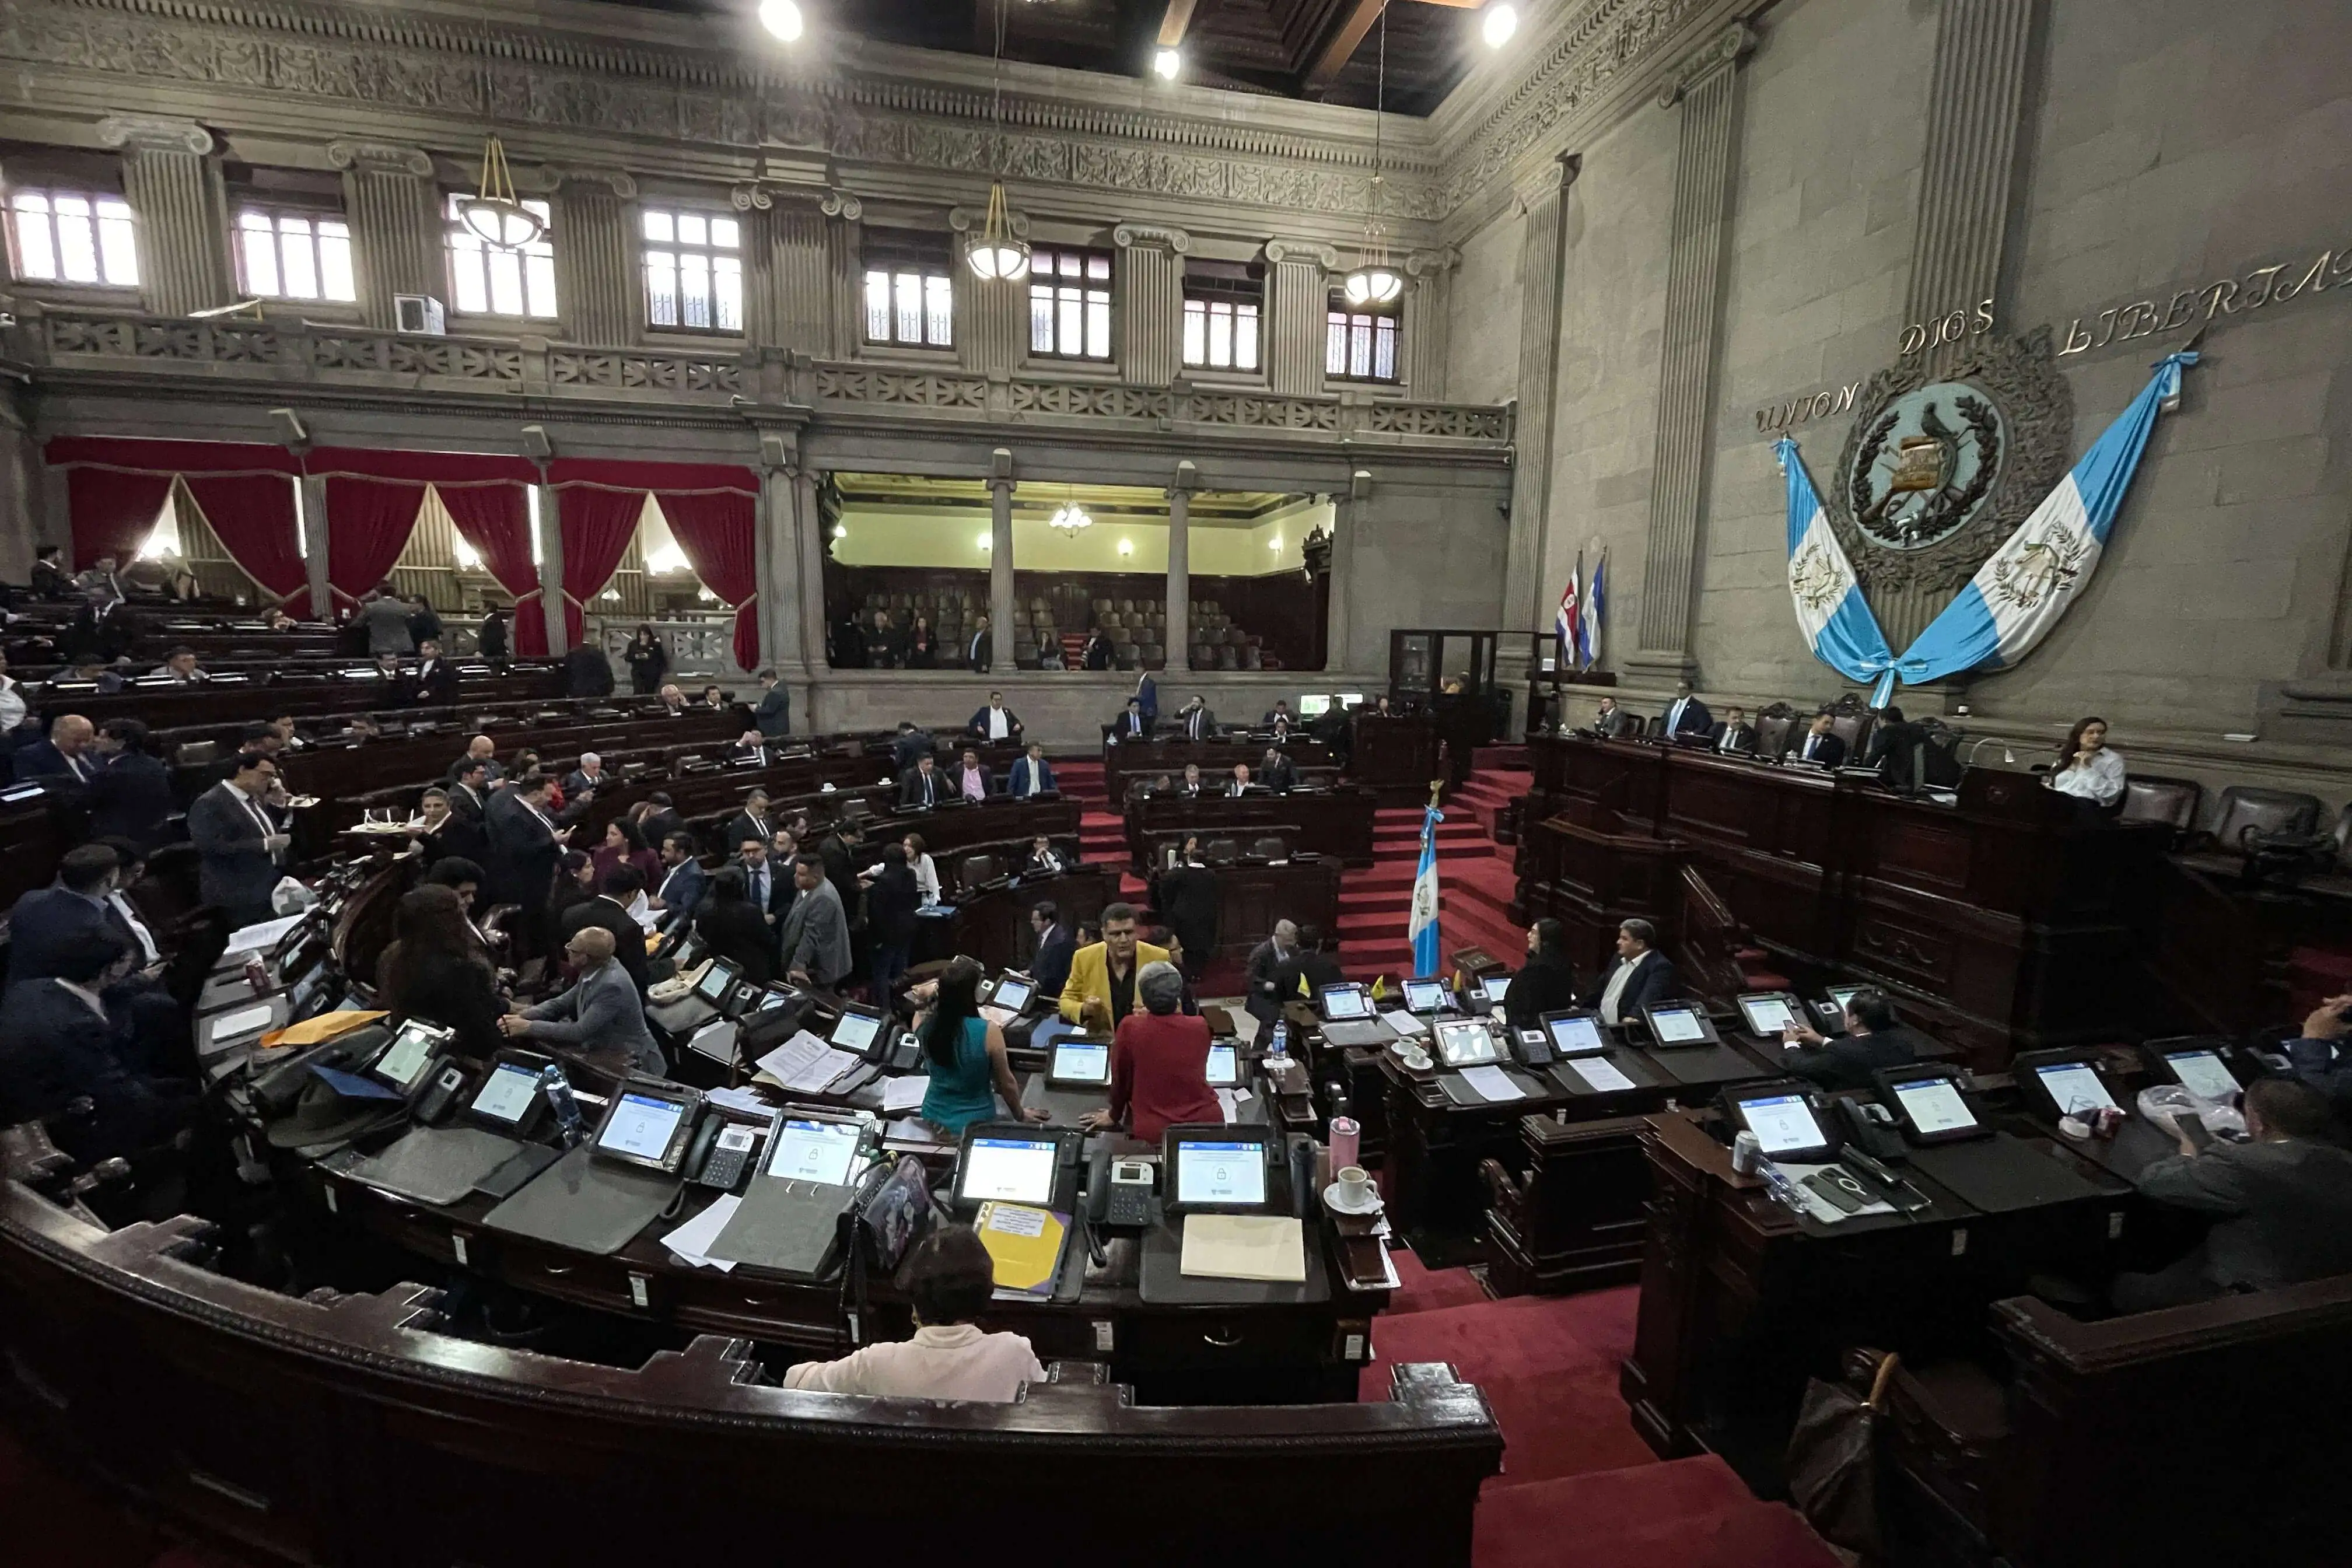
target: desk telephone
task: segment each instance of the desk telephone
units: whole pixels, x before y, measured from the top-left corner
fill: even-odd
[[[1880,1163],[1906,1160],[1909,1148],[1893,1112],[1881,1103],[1843,1097],[1835,1100],[1846,1133],[1847,1142]]]
[[[1546,1067],[1552,1063],[1554,1056],[1549,1042],[1540,1029],[1517,1029],[1512,1032],[1516,1039],[1518,1057],[1525,1065],[1531,1068]]]
[[[1152,1225],[1157,1166],[1146,1158],[1113,1157],[1106,1146],[1097,1150],[1091,1159],[1087,1183],[1089,1219],[1105,1229],[1142,1230]]]
[[[684,1162],[689,1183],[724,1192],[739,1192],[752,1167],[753,1152],[761,1140],[761,1128],[750,1123],[733,1121],[714,1111],[707,1113]]]

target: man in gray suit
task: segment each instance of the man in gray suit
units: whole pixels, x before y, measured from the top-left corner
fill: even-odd
[[[277,763],[259,752],[239,752],[233,775],[197,797],[189,806],[186,818],[190,837],[200,853],[200,891],[203,901],[225,910],[234,929],[272,919],[271,895],[282,874],[282,859],[290,840],[268,814],[262,801],[278,781]]]
[[[825,877],[823,858],[814,853],[795,856],[793,865],[796,898],[783,917],[779,934],[785,972],[794,984],[830,989],[849,973],[852,965],[847,917],[839,894]]]
[[[620,1047],[629,1053],[635,1071],[650,1077],[666,1077],[667,1065],[646,1024],[637,987],[615,960],[616,947],[613,932],[600,926],[584,926],[573,932],[563,952],[578,972],[574,986],[558,996],[499,1020],[504,1035],[579,1047]]]
[[[395,596],[380,589],[367,596],[355,616],[366,634],[370,654],[390,653],[405,656],[415,652],[410,607]]]
[[[2116,1309],[2129,1313],[2186,1304],[2239,1291],[2264,1289],[2352,1271],[2352,1154],[2327,1142],[2331,1110],[2324,1095],[2299,1080],[2274,1077],[2256,1081],[2243,1095],[2246,1143],[2214,1142],[2201,1152],[2184,1135],[2177,1156],[2156,1161],[2142,1171],[2137,1184],[2147,1196],[2215,1217],[2206,1238],[2178,1262],[2154,1274],[2119,1274],[2110,1293]]]

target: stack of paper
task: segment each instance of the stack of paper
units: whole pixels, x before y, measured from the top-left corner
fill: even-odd
[[[683,1261],[694,1267],[713,1268],[730,1273],[736,1263],[709,1258],[707,1254],[741,1202],[740,1195],[730,1194],[720,1196],[695,1218],[663,1237],[664,1245]]]
[[[928,1094],[929,1075],[906,1075],[885,1079],[881,1085],[882,1108],[886,1114],[918,1110]]]
[[[832,1047],[803,1028],[759,1060],[757,1079],[769,1080],[788,1092],[820,1093],[849,1069],[860,1064],[860,1058]]]
[[[1428,1034],[1428,1026],[1422,1019],[1406,1010],[1399,1009],[1381,1013],[1379,1017],[1389,1026],[1391,1030],[1401,1037],[1411,1038]]]
[[[1467,1068],[1461,1072],[1465,1082],[1488,1102],[1504,1102],[1526,1098],[1525,1091],[1498,1067],[1485,1065]]]
[[[304,921],[308,914],[307,910],[293,914],[244,927],[232,933],[223,954],[225,960],[247,952],[254,952],[274,947],[280,938]]]
[[[1185,1217],[1180,1269],[1187,1277],[1303,1283],[1306,1276],[1302,1222],[1292,1216],[1194,1214]]]
[[[708,1102],[757,1116],[767,1116],[776,1108],[750,1087],[735,1088],[720,1087],[706,1091],[705,1098]]]
[[[885,1131],[885,1143],[890,1146],[912,1145],[919,1147],[953,1148],[953,1144],[929,1124],[915,1117],[905,1117],[887,1122]]]
[[[1597,1091],[1608,1092],[1630,1089],[1636,1087],[1633,1080],[1604,1058],[1592,1056],[1567,1059],[1560,1064],[1560,1071],[1573,1075]]]

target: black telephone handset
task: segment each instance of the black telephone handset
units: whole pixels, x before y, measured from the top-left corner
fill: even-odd
[[[1511,1032],[1517,1043],[1517,1053],[1523,1064],[1533,1068],[1549,1066],[1554,1061],[1554,1054],[1548,1039],[1541,1029],[1516,1029]]]
[[[1107,1145],[1097,1149],[1091,1158],[1088,1177],[1088,1217],[1095,1226],[1108,1229],[1147,1229],[1151,1223],[1154,1167],[1149,1160],[1129,1157],[1113,1158]]]
[[[759,1139],[759,1128],[748,1123],[733,1121],[715,1111],[708,1111],[692,1142],[684,1163],[689,1183],[728,1193],[740,1189],[750,1171],[752,1152]]]
[[[436,1124],[446,1118],[454,1106],[458,1093],[466,1082],[464,1069],[453,1063],[441,1066],[416,1103],[414,1113],[418,1121],[430,1125]]]
[[[1836,1101],[1848,1140],[1861,1148],[1864,1153],[1883,1163],[1907,1160],[1908,1146],[1891,1113],[1884,1106],[1850,1097],[1839,1097]]]

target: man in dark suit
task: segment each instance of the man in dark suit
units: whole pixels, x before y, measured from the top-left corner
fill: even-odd
[[[1248,993],[1244,1007],[1259,1022],[1261,1037],[1270,1039],[1273,1025],[1280,1018],[1284,1004],[1296,993],[1297,978],[1298,928],[1287,919],[1277,921],[1270,936],[1253,949],[1247,960]]]
[[[2151,1274],[2119,1274],[2112,1288],[2113,1303],[2123,1312],[2152,1310],[2242,1291],[2267,1289],[2352,1271],[2352,1154],[2328,1142],[2332,1115],[2326,1097],[2307,1084],[2285,1077],[2256,1080],[2243,1094],[2242,1110],[2248,1141],[2242,1143],[2216,1142],[2203,1150],[2178,1131],[2179,1153],[2145,1166],[2135,1184],[2145,1195],[2214,1219],[2203,1240],[2173,1266]]]
[[[936,751],[936,741],[929,731],[919,729],[910,721],[901,721],[898,727],[898,733],[892,743],[893,769],[900,774],[914,767],[919,757],[930,755]]]
[[[1655,930],[1646,920],[1632,919],[1622,922],[1616,941],[1617,961],[1579,1005],[1599,1011],[1605,1022],[1613,1025],[1639,1016],[1643,1006],[1677,995],[1677,980],[1672,961],[1655,948]]]
[[[1705,739],[1713,728],[1712,715],[1705,704],[1695,697],[1691,682],[1685,680],[1677,683],[1675,697],[1662,715],[1660,722],[1661,732],[1672,742],[1696,742]]]
[[[163,840],[175,803],[169,767],[147,750],[148,727],[135,719],[112,719],[104,725],[94,745],[101,764],[90,785],[90,825],[93,837],[121,837],[151,849]]]
[[[428,637],[418,643],[418,667],[409,680],[409,702],[421,706],[445,706],[456,703],[458,697],[458,679],[456,668],[443,658],[439,641]]]
[[[1179,864],[1158,874],[1153,895],[1153,905],[1182,947],[1188,978],[1197,978],[1197,973],[1215,955],[1220,895],[1214,873],[1202,866],[1180,860]]]
[[[782,738],[790,733],[790,692],[781,685],[776,671],[763,668],[757,675],[762,694],[754,710],[754,723],[762,735],[772,740]]]
[[[957,765],[950,771],[949,786],[951,795],[971,804],[983,804],[992,792],[993,779],[989,770],[982,764],[975,749],[967,746],[961,751]]]
[[[1197,798],[1210,791],[1198,763],[1187,763],[1181,779],[1175,786],[1175,793],[1181,797]]]
[[[49,600],[65,600],[74,597],[78,592],[69,575],[65,572],[59,560],[60,546],[43,546],[38,550],[30,574],[30,587],[35,597]]]
[[[729,761],[740,767],[765,768],[777,760],[777,752],[765,733],[755,728],[742,732],[729,752]]]
[[[1286,792],[1297,786],[1298,781],[1296,768],[1287,756],[1278,747],[1266,748],[1255,781],[1266,788],[1278,792]]]
[[[904,641],[886,609],[877,609],[874,615],[872,627],[866,635],[866,645],[869,668],[887,668],[902,667],[904,662]]]
[[[187,1121],[196,1105],[194,1090],[133,1072],[117,1046],[117,1027],[102,998],[110,984],[128,973],[133,956],[119,936],[101,929],[82,933],[58,955],[54,976],[10,987],[0,1009],[0,1126],[41,1121],[60,1149],[83,1164],[116,1156],[131,1157],[169,1142]]]
[[[1714,726],[1709,738],[1711,749],[1721,755],[1751,754],[1756,751],[1757,731],[1746,720],[1743,709],[1734,706],[1727,709],[1725,719]]]
[[[566,802],[571,801],[586,793],[609,787],[614,781],[604,767],[601,756],[597,752],[589,752],[580,754],[578,766],[562,779],[562,787]]]
[[[917,757],[915,763],[900,778],[899,809],[931,809],[946,797],[948,788],[945,777],[937,772],[932,752],[925,752]]]
[[[1180,716],[1185,738],[1195,741],[1212,740],[1218,734],[1214,716],[1207,707],[1203,699],[1197,695],[1186,704]]]
[[[583,643],[570,649],[562,658],[567,694],[576,698],[600,698],[612,696],[616,687],[610,659],[601,647]],[[536,615],[540,611],[535,607],[528,613]]]
[[[1067,981],[1070,964],[1076,949],[1074,931],[1061,921],[1058,906],[1049,900],[1041,900],[1031,908],[1031,925],[1037,942],[1029,971],[1036,984],[1038,996],[1049,999],[1057,998]]]
[[[1271,730],[1278,726],[1297,727],[1298,721],[1289,709],[1286,699],[1277,699],[1273,708],[1263,715],[1261,728]]]
[[[1106,670],[1110,668],[1113,653],[1112,644],[1103,628],[1098,626],[1091,629],[1081,651],[1081,667],[1088,670]]]
[[[965,650],[967,668],[972,671],[983,673],[990,669],[992,659],[992,636],[989,616],[983,614],[977,616],[974,630],[967,641]],[[996,695],[992,693],[992,701],[997,700]]]
[[[580,930],[593,926],[610,932],[614,942],[614,958],[642,995],[648,983],[646,930],[629,912],[626,905],[644,886],[644,878],[636,868],[625,863],[614,866],[604,875],[598,896],[574,904],[563,911],[559,923],[557,937],[567,944]]]
[[[1633,726],[1632,717],[1619,709],[1613,697],[1604,696],[1600,699],[1598,709],[1591,726],[1593,732],[1602,738],[1617,738],[1629,732]]]
[[[51,724],[47,737],[17,747],[11,758],[16,783],[31,783],[53,778],[73,786],[87,786],[97,774],[97,760],[89,752],[96,732],[89,719],[73,713],[58,717]]]
[[[1144,716],[1138,700],[1130,697],[1124,710],[1114,722],[1111,731],[1112,735],[1118,740],[1139,740],[1148,737],[1150,731],[1150,722]]]
[[[690,834],[685,819],[676,809],[667,792],[656,790],[639,806],[632,808],[633,815],[643,808],[638,823],[641,833],[648,846],[659,844],[674,834]]]
[[[275,761],[257,753],[240,753],[236,773],[198,796],[188,807],[188,831],[200,854],[200,889],[203,901],[225,910],[234,929],[272,919],[271,895],[282,874],[282,859],[290,840],[263,804],[278,778]]]
[[[1785,1035],[1783,1065],[1789,1072],[1832,1090],[1873,1089],[1873,1074],[1882,1068],[1909,1065],[1933,1051],[1930,1041],[1897,1021],[1891,1001],[1876,989],[1856,992],[1845,1007],[1846,1036],[1831,1041],[1802,1022]]]
[[[789,871],[774,861],[770,840],[747,837],[730,841],[737,851],[734,864],[745,879],[745,901],[759,910],[772,931],[793,897]]]
[[[1041,833],[1032,837],[1030,853],[1021,868],[1020,875],[1024,877],[1055,876],[1067,869],[1066,858],[1052,846],[1050,836]]]
[[[966,726],[973,737],[982,742],[1022,742],[1023,726],[1018,715],[1005,706],[1001,691],[991,691],[986,704],[975,711]]]
[[[1053,769],[1046,760],[1042,744],[1032,742],[1022,758],[1016,759],[1008,772],[1006,793],[1011,798],[1023,799],[1040,794],[1056,791],[1058,787]]]
[[[1847,748],[1844,741],[1832,731],[1832,718],[1828,712],[1822,712],[1815,716],[1805,736],[1790,754],[1792,760],[1812,763],[1826,768],[1835,768],[1844,762]]]
[[[119,857],[105,846],[84,844],[67,852],[60,863],[56,884],[25,892],[9,911],[8,985],[56,976],[58,957],[87,933],[110,930],[107,898],[114,887]]]
[[[530,773],[493,794],[486,807],[491,858],[488,868],[494,881],[493,901],[516,903],[522,912],[524,926],[534,952],[542,947],[558,864],[572,829],[549,809],[549,782],[542,774]]]
[[[689,924],[707,888],[708,877],[696,856],[691,836],[682,832],[669,835],[663,839],[658,851],[666,873],[652,895],[661,910],[657,929],[668,934],[682,934]]]
[[[757,838],[764,844],[772,838],[775,828],[770,817],[770,796],[764,789],[755,787],[747,793],[742,808],[729,822],[725,830],[723,843],[732,846],[740,844],[748,838]]]
[[[488,794],[488,765],[482,758],[468,756],[458,763],[446,789],[452,818],[469,826],[481,838],[483,847],[487,852],[488,834],[486,809]]]
[[[458,780],[468,761],[478,761],[485,768],[484,785],[501,778],[504,769],[495,759],[495,743],[489,736],[478,734],[470,739],[466,751],[458,761],[452,764],[448,776],[452,780]]]

